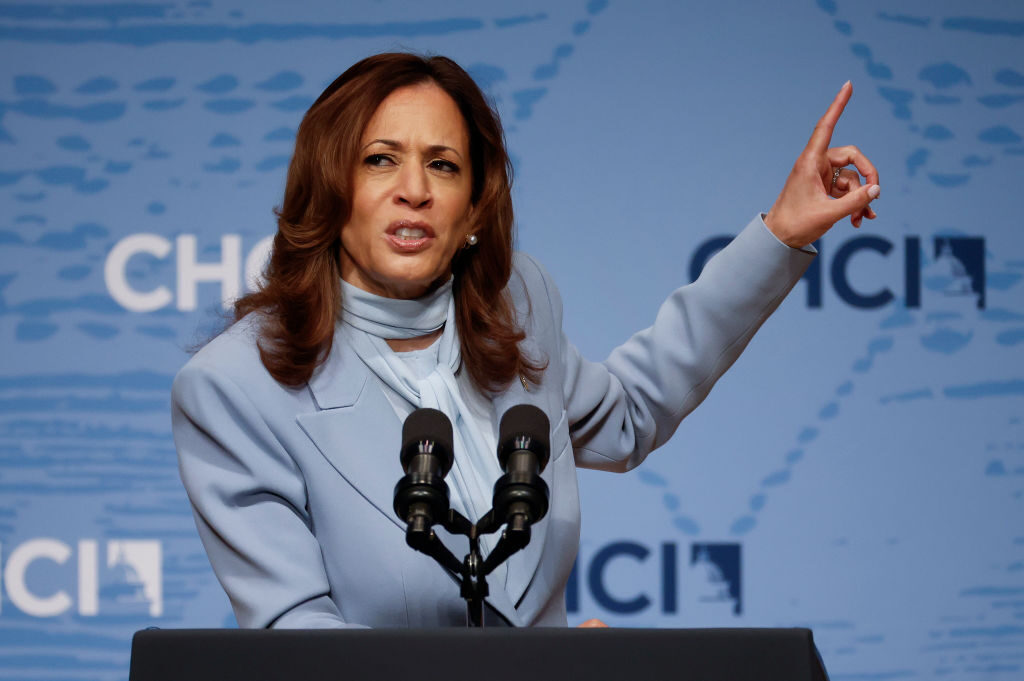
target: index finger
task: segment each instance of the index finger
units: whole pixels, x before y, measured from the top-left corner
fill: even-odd
[[[829,147],[834,129],[844,109],[852,94],[852,83],[848,80],[842,87],[825,113],[817,123],[807,146],[808,150],[819,152],[825,152]]]

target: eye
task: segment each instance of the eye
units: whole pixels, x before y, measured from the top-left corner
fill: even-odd
[[[383,166],[395,165],[394,159],[385,154],[372,154],[364,159],[365,164],[370,166],[385,167]]]
[[[436,159],[429,164],[431,168],[444,172],[454,174],[459,172],[460,168],[453,162],[443,159]]]

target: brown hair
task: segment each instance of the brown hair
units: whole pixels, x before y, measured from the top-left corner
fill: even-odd
[[[459,250],[452,261],[457,320],[463,361],[474,382],[484,390],[499,390],[519,375],[535,383],[544,367],[524,356],[518,345],[526,336],[517,323],[512,305],[505,291],[512,269],[513,215],[511,196],[512,171],[499,118],[471,77],[450,58],[387,52],[366,58],[349,68],[328,87],[306,113],[298,129],[294,155],[289,168],[282,206],[277,211],[278,227],[262,287],[234,303],[235,322],[255,310],[266,314],[259,342],[262,363],[278,382],[291,386],[303,385],[330,353],[336,323],[341,313],[340,268],[341,228],[350,218],[353,173],[363,130],[383,100],[397,88],[427,82],[435,83],[457,103],[469,130],[472,177],[471,200],[479,217],[476,248]]]

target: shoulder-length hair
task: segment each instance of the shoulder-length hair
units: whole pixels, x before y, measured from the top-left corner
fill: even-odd
[[[397,88],[434,82],[455,101],[469,129],[472,178],[471,200],[479,217],[476,247],[459,250],[452,260],[453,286],[463,362],[476,385],[485,390],[500,390],[518,376],[536,383],[544,367],[522,354],[518,344],[525,338],[505,289],[511,275],[513,238],[512,171],[499,118],[471,77],[450,58],[387,52],[366,58],[349,68],[328,87],[306,113],[298,129],[294,155],[290,163],[283,202],[277,211],[278,227],[262,287],[234,303],[235,322],[257,310],[265,315],[258,340],[262,363],[276,380],[291,387],[305,384],[330,353],[336,325],[341,315],[340,267],[341,231],[350,216],[353,181],[362,133],[382,101]]]

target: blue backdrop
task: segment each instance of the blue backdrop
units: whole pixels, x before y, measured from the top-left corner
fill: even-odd
[[[163,2],[0,3],[0,678],[124,679],[131,632],[141,628],[233,626],[229,606],[206,562],[180,482],[169,428],[168,391],[190,348],[219,324],[220,300],[237,295],[262,263],[298,121],[324,85],[354,61],[376,51],[406,49],[447,54],[468,68],[499,105],[515,160],[519,242],[552,270],[565,298],[567,332],[595,360],[651,320],[662,298],[699,268],[704,255],[770,205],[817,118],[847,78],[856,90],[833,142],[859,144],[881,170],[880,218],[857,231],[842,223],[823,239],[817,264],[672,442],[631,475],[582,474],[583,538],[569,600],[572,624],[592,616],[620,626],[811,626],[834,679],[1019,679],[1024,665],[1024,245],[1018,215],[1024,169],[1024,5],[990,1],[690,3],[610,0],[408,3],[171,1]]]

